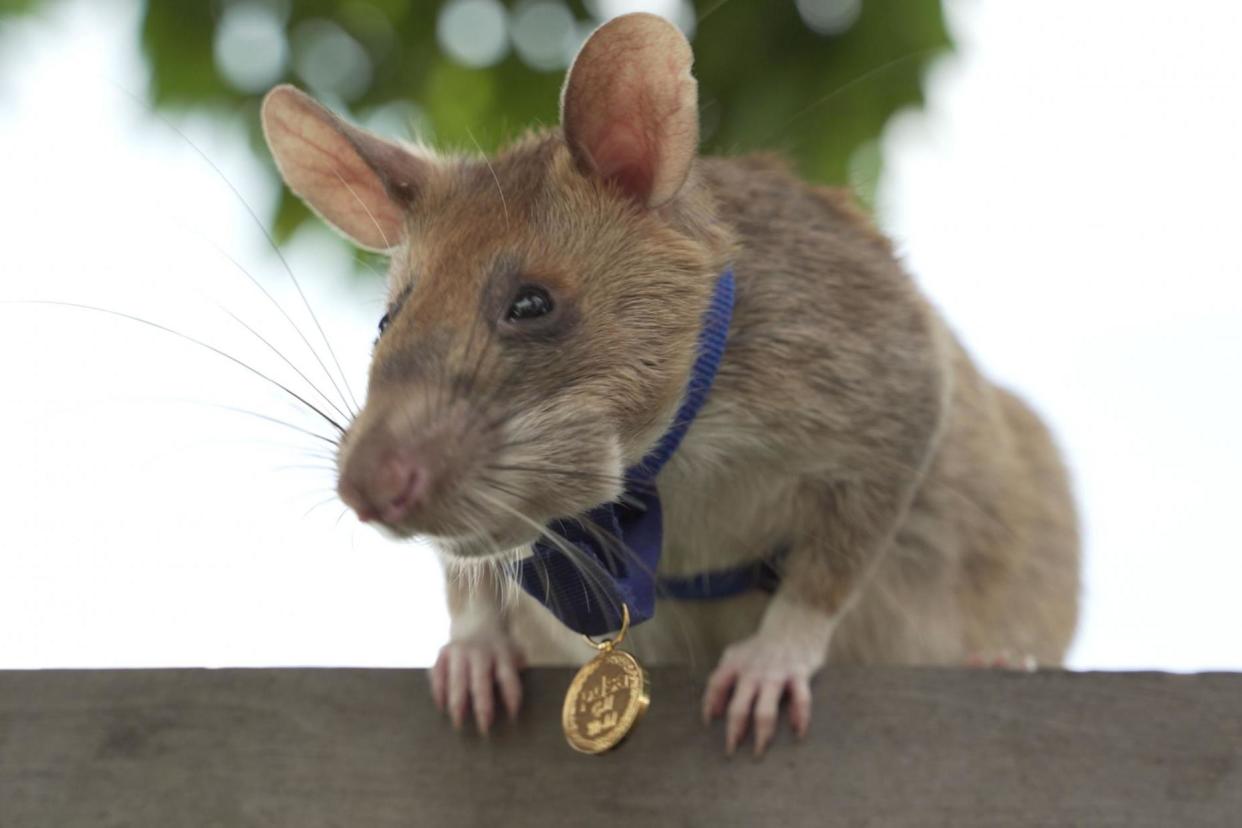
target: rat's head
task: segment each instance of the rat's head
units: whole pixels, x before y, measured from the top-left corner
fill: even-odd
[[[667,428],[687,381],[702,314],[730,246],[693,171],[698,136],[697,97],[689,47],[680,32],[661,18],[640,14],[615,19],[592,34],[575,61],[563,88],[561,129],[530,136],[492,158],[444,158],[377,137],[344,122],[291,86],[274,89],[263,103],[263,128],[285,181],[321,216],[361,246],[390,253],[389,302],[374,352],[366,403],[342,441],[338,457],[339,493],[363,520],[379,522],[398,535],[427,534],[449,553],[468,557],[510,549],[534,540],[548,520],[577,514],[620,495],[625,467],[639,460]]]

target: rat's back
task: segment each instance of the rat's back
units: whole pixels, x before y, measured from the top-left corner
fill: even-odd
[[[895,258],[888,242],[844,193],[806,185],[775,159],[761,157],[704,160],[701,172],[739,243],[737,324],[717,392],[725,409],[746,410],[747,426],[764,423],[773,474],[784,462],[795,476],[821,476],[827,493],[861,467],[894,464],[894,473],[909,473],[887,448],[891,434],[922,419],[936,419],[933,446],[909,506],[885,554],[834,634],[829,658],[836,662],[956,663],[1034,658],[1040,665],[1061,663],[1076,626],[1079,585],[1079,547],[1076,515],[1065,466],[1046,427],[1024,402],[985,378]],[[941,402],[933,412],[925,405],[927,383],[936,384]],[[770,447],[785,438],[788,455]]]

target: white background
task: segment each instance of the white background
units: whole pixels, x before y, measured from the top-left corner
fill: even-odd
[[[911,268],[991,374],[1029,397],[1053,424],[1072,462],[1084,515],[1087,552],[1085,614],[1071,663],[1080,668],[1242,669],[1242,545],[1234,526],[1242,452],[1242,269],[1238,241],[1242,132],[1239,99],[1242,12],[1233,2],[957,2],[948,3],[958,51],[934,68],[926,110],[899,117],[883,140],[888,165],[880,187],[880,217]],[[259,378],[169,334],[83,310],[0,303],[0,667],[228,665],[420,665],[429,663],[447,631],[438,566],[426,548],[382,540],[331,500],[333,477],[313,438],[219,406],[234,406],[316,427]],[[315,327],[243,204],[188,144],[126,93],[144,89],[134,4],[74,2],[0,33],[0,300],[41,298],[86,303],[133,313],[205,339],[290,382],[298,378],[220,308],[244,317],[322,385],[322,372],[276,311],[221,251],[251,271],[312,335]],[[321,235],[307,234],[285,249],[359,397],[374,325],[381,311],[381,286],[353,280],[345,253]],[[175,121],[263,217],[274,199],[240,133],[194,119]]]

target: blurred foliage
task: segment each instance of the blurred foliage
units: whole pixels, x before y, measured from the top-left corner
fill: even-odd
[[[490,150],[534,124],[555,124],[563,68],[540,70],[527,65],[513,48],[496,64],[480,69],[461,65],[441,49],[436,24],[444,7],[461,0],[147,0],[140,39],[151,69],[150,94],[156,106],[166,110],[207,110],[248,121],[256,151],[265,157],[256,113],[262,89],[236,89],[217,65],[217,39],[222,21],[240,5],[257,6],[282,27],[291,55],[270,78],[308,87],[329,105],[362,122],[396,101],[413,101],[436,146]],[[694,39],[705,152],[733,153],[759,149],[782,151],[813,181],[852,185],[869,204],[881,161],[876,140],[890,117],[902,108],[922,104],[922,73],[936,55],[950,47],[939,0],[818,0],[858,11],[843,30],[829,36],[810,29],[801,14],[813,0],[697,0]],[[305,30],[330,20],[365,50],[369,82],[346,101],[318,89],[297,71]],[[285,190],[274,221],[277,237],[286,238],[311,216]],[[579,38],[597,22],[593,0],[564,2],[578,22]],[[531,0],[504,3],[513,14],[530,5]],[[0,0],[30,6],[38,0]]]
[[[29,11],[41,3],[41,0],[0,0],[0,22],[7,15],[15,15]]]

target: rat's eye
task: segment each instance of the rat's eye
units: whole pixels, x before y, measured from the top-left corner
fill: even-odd
[[[554,306],[551,298],[545,289],[532,285],[521,287],[507,312],[506,319],[511,322],[523,321],[543,316],[551,312]]]
[[[394,300],[390,302],[385,312],[379,321],[378,326],[378,335],[375,341],[377,343],[395,318],[400,312],[412,289],[412,285],[407,287],[398,294]]]

